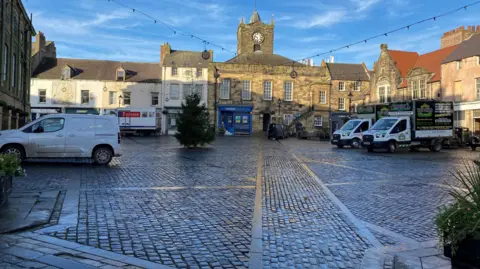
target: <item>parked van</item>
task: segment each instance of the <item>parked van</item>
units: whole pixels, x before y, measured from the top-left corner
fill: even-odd
[[[110,163],[113,156],[121,156],[122,153],[120,145],[121,139],[117,117],[113,116],[85,115],[77,114],[51,114],[38,119],[17,130],[0,131],[0,152],[4,154],[10,154],[17,155],[20,159],[37,158],[92,158],[95,163],[103,165]]]

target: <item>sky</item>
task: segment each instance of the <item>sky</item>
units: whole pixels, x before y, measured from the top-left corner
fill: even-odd
[[[225,61],[235,56],[232,52],[236,52],[236,31],[242,16],[248,21],[254,9],[254,0],[114,0],[136,9],[136,13],[109,0],[78,0],[74,1],[56,0],[22,0],[27,12],[32,13],[35,30],[44,32],[47,39],[55,42],[58,57],[145,62],[159,62],[160,45],[168,41],[173,49],[201,51],[205,49],[205,44],[188,36],[176,34],[170,29],[173,28],[184,33],[191,33],[224,47],[226,51],[207,45],[207,49],[214,49],[214,61]],[[263,0],[257,0],[256,7],[264,23],[269,23],[273,17],[275,21],[275,35],[274,52],[294,60],[298,60],[377,35],[473,2],[462,0]],[[365,63],[370,69],[380,54],[380,43],[388,44],[389,49],[414,51],[425,53],[440,48],[440,39],[443,33],[461,26],[480,25],[480,4],[452,15],[411,27],[410,30],[404,30],[333,53],[336,62],[351,63]],[[156,23],[137,12],[141,11],[157,19]],[[329,55],[313,58],[316,65]]]

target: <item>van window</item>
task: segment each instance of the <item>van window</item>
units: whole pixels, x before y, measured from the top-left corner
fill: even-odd
[[[49,118],[37,122],[24,130],[23,131],[23,132],[28,133],[43,133],[56,132],[62,130],[64,127],[65,119],[63,118]]]
[[[405,131],[407,128],[407,120],[402,120],[393,128],[394,132],[391,133],[397,133]]]
[[[111,131],[116,132],[116,131],[112,122],[113,121],[111,121],[107,119],[95,119],[95,126],[96,132],[106,132]]]
[[[356,132],[364,132],[368,130],[369,128],[369,122],[364,122],[358,127]]]
[[[94,125],[95,123],[93,118],[85,117],[71,117],[69,120],[69,125],[68,129],[70,132],[77,133],[82,133],[93,132],[94,130]]]

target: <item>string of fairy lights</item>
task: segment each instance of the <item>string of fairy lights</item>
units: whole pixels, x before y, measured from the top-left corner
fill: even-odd
[[[330,55],[334,52],[347,49],[360,44],[365,44],[369,41],[383,37],[388,37],[388,35],[404,30],[408,30],[414,26],[422,24],[431,21],[435,22],[439,19],[456,13],[463,10],[467,11],[469,7],[475,6],[480,4],[480,0],[470,3],[434,16],[430,17],[384,32],[352,43],[328,50],[324,52],[314,54],[295,61],[287,61],[283,63],[272,65],[262,63],[255,59],[250,58],[246,55],[242,56],[249,60],[259,64],[273,67],[274,66],[281,66],[292,65],[292,71],[290,74],[292,78],[296,78],[298,74],[295,70],[295,65],[307,59],[320,57],[326,55]],[[108,2],[112,2],[124,8],[132,10],[132,12],[140,14],[144,16],[155,24],[159,24],[164,26],[170,30],[175,35],[179,35],[189,37],[192,39],[196,39],[204,44],[204,50],[201,57],[206,60],[210,58],[210,53],[207,49],[208,46],[215,47],[227,52],[231,53],[237,57],[237,53],[228,49],[223,46],[192,33],[180,30],[172,25],[150,15],[136,8],[126,5],[118,0],[107,0]]]

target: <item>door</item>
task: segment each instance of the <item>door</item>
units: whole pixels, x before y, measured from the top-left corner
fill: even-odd
[[[222,122],[225,129],[227,135],[233,135],[234,133],[234,123],[233,112],[222,112]]]
[[[396,137],[399,144],[405,143],[406,144],[410,143],[411,139],[410,129],[406,127],[408,127],[409,126],[406,118],[402,120],[400,120],[393,129],[391,133],[392,135]]]
[[[270,125],[271,115],[267,113],[266,113],[264,114],[263,115],[263,131],[267,131],[268,129],[269,123]]]
[[[94,118],[90,117],[80,116],[71,116],[67,121],[65,149],[66,157],[90,157],[95,142],[94,140],[95,122]]]
[[[47,118],[36,123],[23,131],[28,134],[29,140],[29,157],[63,157],[65,153],[65,118],[61,117],[57,117],[53,118]]]

